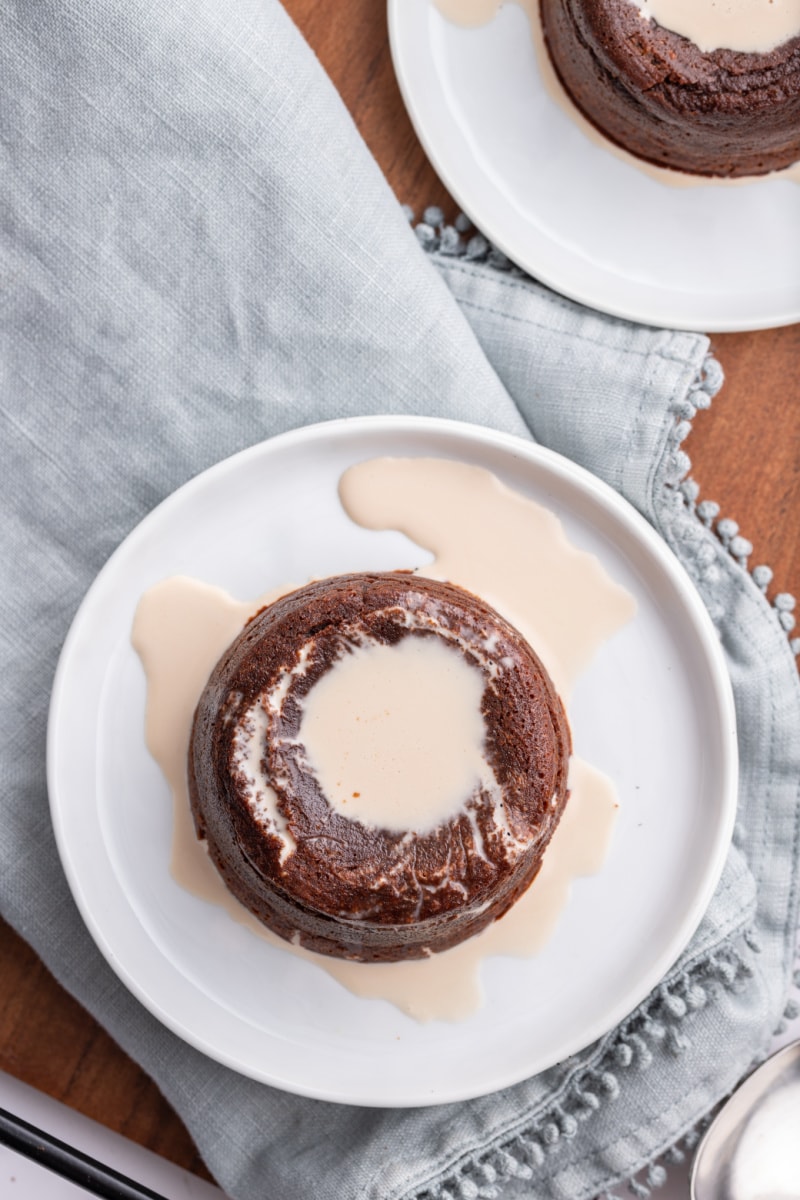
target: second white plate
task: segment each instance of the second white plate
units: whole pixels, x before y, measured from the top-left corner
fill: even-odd
[[[66,872],[80,910],[97,943],[120,978],[158,1018],[191,1044],[244,1074],[285,1089],[325,1099],[371,1105],[422,1105],[460,1099],[500,1088],[557,1062],[608,1030],[646,995],[684,947],[704,911],[722,868],[736,804],[736,750],[731,693],[716,634],[690,582],[652,528],[612,491],[566,460],[523,440],[454,422],[386,417],[344,421],[303,429],[256,446],[204,473],[170,497],[125,540],[88,592],[64,648],[54,687],[48,743],[48,774],[55,831]],[[535,959],[492,958],[483,965],[486,1005],[464,1023],[420,1025],[384,1001],[358,999],[314,965],[266,943],[217,908],[182,890],[170,876],[171,803],[166,783],[144,746],[145,678],[129,637],[140,594],[167,575],[189,574],[247,600],[280,583],[356,569],[388,569],[424,563],[429,557],[398,533],[369,531],[352,524],[337,499],[338,478],[354,462],[384,455],[447,457],[477,464],[558,513],[572,542],[598,555],[613,578],[636,595],[637,618],[605,644],[579,681],[569,713],[580,754],[615,779],[622,808],[606,865],[598,875],[578,880],[551,941]]]
[[[392,55],[403,97],[420,140],[443,182],[481,231],[526,271],[563,294],[603,311],[640,322],[707,332],[771,327],[800,320],[800,185],[784,178],[739,185],[667,186],[590,140],[545,90],[526,12],[515,2],[504,5],[492,22],[478,28],[461,28],[445,20],[430,0],[388,0]]]

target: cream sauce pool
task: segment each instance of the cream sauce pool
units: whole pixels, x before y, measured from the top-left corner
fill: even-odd
[[[369,828],[382,828],[398,833],[428,833],[460,813],[465,799],[481,787],[492,793],[498,785],[484,752],[485,724],[481,707],[485,684],[484,675],[459,652],[436,639],[407,637],[394,645],[375,643],[358,646],[340,658],[313,686],[302,702],[299,736],[305,762],[314,774],[332,810]]]

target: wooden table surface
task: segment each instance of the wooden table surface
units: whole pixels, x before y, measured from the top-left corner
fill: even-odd
[[[773,330],[712,336],[712,345],[724,369],[727,381],[710,411],[699,413],[685,448],[693,461],[692,475],[701,485],[701,498],[719,501],[722,515],[736,519],[755,550],[749,565],[765,562],[775,570],[775,590],[800,595],[800,325]],[[25,943],[0,921],[0,1068],[193,1171],[206,1173],[188,1133],[151,1082],[72,998],[65,994]],[[383,0],[340,0],[335,4],[320,4],[318,0],[286,0],[286,7],[322,61],[399,200],[421,213],[429,203],[441,206],[450,221],[458,211],[423,154],[406,115],[392,71]]]

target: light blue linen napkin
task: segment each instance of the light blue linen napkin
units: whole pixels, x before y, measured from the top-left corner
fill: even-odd
[[[236,1200],[473,1200],[494,1197],[590,1197],[633,1175],[639,1196],[663,1177],[653,1158],[682,1138],[764,1050],[787,1001],[798,895],[800,693],[785,629],[791,622],[788,597],[773,610],[762,595],[769,573],[744,568],[749,545],[697,495],[681,445],[696,409],[707,406],[721,379],[703,337],[634,327],[579,308],[514,273],[480,238],[439,229],[437,213],[414,235],[319,65],[276,0],[124,0],[0,0],[0,187],[2,491],[0,898],[3,912],[61,980],[152,1075],[186,1122],[212,1172]],[[52,837],[45,787],[45,727],[50,685],[61,644],[83,593],[118,541],[168,492],[221,457],[285,429],[329,417],[386,412],[452,416],[535,438],[588,467],[620,491],[652,522],[687,567],[719,628],[735,690],[742,758],[739,827],[719,889],[692,944],[659,988],[621,1027],[572,1060],[497,1095],[427,1110],[363,1110],[293,1097],[243,1079],[183,1044],[158,1024],[118,982],[93,945],[71,901]]]

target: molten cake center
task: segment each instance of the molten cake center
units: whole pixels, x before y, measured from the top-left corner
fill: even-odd
[[[393,644],[368,642],[343,655],[311,688],[304,700],[299,734],[308,764],[330,806],[341,815],[369,827],[398,832],[426,833],[454,817],[478,788],[496,789],[496,781],[484,753],[486,726],[481,707],[486,678],[460,652],[433,636],[408,636]]]

